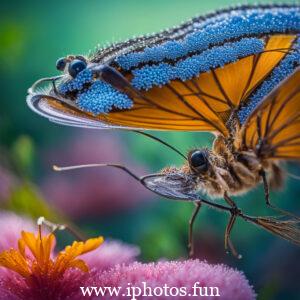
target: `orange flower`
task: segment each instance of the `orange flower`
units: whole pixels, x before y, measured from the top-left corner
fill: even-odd
[[[29,281],[36,279],[40,282],[44,279],[49,280],[53,280],[61,278],[68,269],[72,268],[76,268],[84,272],[88,272],[89,268],[83,260],[77,257],[83,254],[92,251],[99,247],[103,242],[103,237],[93,238],[83,242],[79,242],[75,241],[71,246],[67,246],[64,250],[59,252],[54,260],[51,255],[55,242],[55,238],[53,234],[47,234],[46,236],[42,236],[40,229],[37,237],[32,233],[22,231],[21,236],[18,242],[18,249],[12,249],[4,251],[0,254],[0,266],[7,268],[17,273]],[[29,250],[32,255],[27,255],[26,248]]]

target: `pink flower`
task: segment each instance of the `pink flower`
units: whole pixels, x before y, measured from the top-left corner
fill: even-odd
[[[3,267],[0,266],[0,299],[11,300],[42,300],[82,299],[82,295],[80,291],[79,287],[87,283],[94,275],[109,269],[113,267],[117,264],[128,264],[134,261],[135,257],[140,253],[138,248],[115,241],[111,241],[103,243],[100,248],[94,249],[102,242],[102,238],[94,239],[90,239],[83,250],[79,242],[72,245],[74,251],[70,251],[72,248],[66,248],[64,254],[54,251],[55,240],[52,234],[43,237],[43,253],[50,253],[45,259],[37,259],[41,256],[35,254],[41,252],[38,239],[32,234],[22,230],[37,232],[38,228],[33,221],[9,212],[0,212],[0,226],[1,230],[0,241],[0,263]],[[58,271],[53,262],[62,267],[65,263],[66,269],[64,272]],[[73,255],[80,256],[80,252],[85,253],[77,258],[73,259]],[[95,270],[87,273],[81,271],[87,271],[87,268]],[[29,249],[28,245],[33,245],[33,248]],[[19,233],[23,231],[21,239]],[[73,260],[67,259],[69,255]],[[18,264],[12,263],[17,260]],[[22,245],[26,245],[23,249]]]
[[[65,299],[80,300],[88,298],[81,293],[80,287],[122,287],[121,293],[126,293],[127,286],[134,287],[136,299],[196,299],[197,297],[188,297],[189,293],[199,296],[208,295],[204,299],[239,300],[254,300],[256,295],[243,273],[223,265],[213,265],[198,260],[176,261],[171,262],[163,261],[155,263],[142,263],[134,261],[139,252],[137,248],[114,241],[106,242],[97,248],[102,242],[102,238],[91,239],[85,243],[76,242],[58,253],[52,250],[56,241],[52,233],[42,237],[24,231],[18,244],[19,231],[25,228],[36,232],[36,228],[31,221],[22,218],[12,213],[0,213],[0,224],[2,231],[0,238],[0,244],[2,248],[0,252],[0,264],[10,270],[6,272],[1,271],[6,269],[0,267],[0,299],[11,300],[60,300]],[[120,296],[109,297],[107,294],[104,299],[127,299]],[[144,289],[149,296],[149,289],[153,296],[148,297],[142,296]],[[132,299],[133,290],[131,289],[131,297],[126,297]],[[88,297],[95,300],[100,297]],[[187,293],[183,298],[182,293]],[[31,255],[26,254],[31,251]]]
[[[11,271],[9,276],[5,277],[0,277],[0,299],[7,300],[63,300],[68,299],[72,300],[79,299],[77,300],[85,299],[80,292],[79,287],[85,284],[89,278],[90,274],[88,273],[84,273],[79,270],[75,269],[68,269],[65,273],[59,280],[54,283],[52,281],[44,282],[43,286],[35,286],[31,284],[28,285],[24,279],[19,274],[15,274]]]
[[[22,231],[20,239],[18,241],[18,247],[8,249],[0,253],[0,266],[12,271],[0,278],[0,295],[2,300],[4,294],[6,299],[18,297],[21,299],[34,300],[41,299],[48,300],[65,299],[77,293],[77,287],[84,282],[88,277],[84,274],[89,272],[89,268],[85,262],[77,256],[96,250],[103,242],[103,237],[92,238],[86,241],[74,242],[56,255],[52,255],[55,242],[55,236],[51,233],[43,236],[40,228],[38,234]],[[30,252],[31,255],[26,254]]]
[[[128,288],[128,282],[131,286],[136,287],[137,299],[151,299],[148,297],[142,297],[145,287],[148,294],[150,287],[152,290],[152,294],[155,298],[154,290],[156,287],[156,299],[196,299],[196,296],[187,296],[196,292],[198,296],[204,295],[205,291],[204,287],[208,287],[207,295],[212,295],[204,298],[207,299],[238,300],[250,300],[255,299],[255,293],[245,277],[243,273],[223,265],[213,265],[197,260],[188,260],[186,261],[162,262],[145,264],[136,262],[129,265],[119,265],[108,271],[94,275],[94,280],[88,285],[103,287],[107,286],[118,287],[122,287],[122,293]],[[180,287],[186,288],[186,296],[179,296]],[[168,296],[163,291],[163,295],[159,296],[164,286],[169,287]],[[125,299],[122,296],[109,298],[108,294],[105,299]],[[217,291],[216,287],[221,297],[217,297]],[[201,287],[203,292],[200,293]],[[141,291],[140,296],[137,295]]]
[[[0,252],[10,248],[16,248],[20,233],[23,230],[37,232],[37,226],[32,220],[25,217],[20,216],[12,212],[0,211],[0,226],[1,230],[0,239]]]
[[[17,248],[18,244],[18,240],[20,236],[20,232],[23,230],[37,232],[37,226],[31,219],[16,214],[12,212],[6,211],[0,211],[0,226],[1,230],[0,239],[0,252],[12,248]],[[0,267],[0,278],[9,274],[11,275],[11,271]],[[7,298],[2,298],[5,299]]]
[[[59,173],[51,171],[51,173],[42,183],[42,190],[47,199],[65,214],[75,219],[104,215],[117,211],[127,210],[136,205],[144,202],[147,195],[151,195],[131,177],[121,171],[105,167],[106,168],[84,169]],[[122,144],[117,139],[103,133],[92,133],[84,131],[80,134],[80,130],[75,138],[71,139],[44,156],[46,168],[50,169],[53,164],[63,166],[102,162],[110,162],[124,164],[129,166],[138,174],[144,175],[145,171],[136,167],[124,157],[124,150]]]
[[[101,247],[95,251],[85,254],[82,257],[88,265],[94,269],[104,271],[110,269],[118,264],[128,264],[133,262],[140,253],[139,248],[135,246],[129,245],[116,241],[105,241]]]

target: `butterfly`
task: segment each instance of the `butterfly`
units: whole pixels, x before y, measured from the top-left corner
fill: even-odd
[[[135,38],[98,50],[90,56],[69,55],[57,61],[56,66],[64,75],[38,80],[28,91],[27,103],[32,110],[54,122],[71,126],[105,129],[117,128],[135,131],[157,140],[176,151],[186,160],[180,168],[169,167],[156,174],[139,177],[123,166],[106,164],[124,170],[153,192],[168,198],[195,202],[196,208],[190,222],[189,247],[192,254],[192,234],[193,222],[203,203],[212,207],[229,212],[230,218],[225,231],[225,247],[236,253],[229,236],[238,216],[298,245],[300,241],[299,219],[280,209],[277,209],[290,219],[284,220],[268,217],[254,217],[243,214],[231,197],[242,194],[263,183],[266,203],[273,208],[269,198],[269,189],[279,187],[283,181],[282,161],[300,159],[300,67],[300,7],[296,5],[261,5],[256,6],[241,6],[197,17],[179,26],[152,35]],[[186,156],[170,145],[143,131],[147,130],[206,131],[213,133],[215,138],[211,149],[193,149]],[[223,198],[228,206],[202,198],[202,193],[214,198]],[[56,168],[60,170],[71,168]]]

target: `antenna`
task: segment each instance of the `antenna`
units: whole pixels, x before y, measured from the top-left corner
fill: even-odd
[[[186,160],[188,160],[186,156],[176,148],[168,143],[159,138],[152,135],[148,133],[137,130],[131,130],[134,132],[148,137],[164,145],[172,150],[178,154],[183,158]]]

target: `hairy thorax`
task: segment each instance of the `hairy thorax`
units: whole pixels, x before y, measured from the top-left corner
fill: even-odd
[[[195,188],[199,191],[203,192],[213,197],[223,197],[225,192],[229,195],[238,195],[244,193],[258,185],[262,180],[261,173],[263,169],[266,173],[268,182],[272,188],[277,188],[281,186],[283,179],[282,172],[278,162],[260,159],[256,156],[255,152],[251,150],[245,151],[238,149],[231,149],[231,147],[226,144],[226,140],[221,137],[217,137],[211,150],[206,150],[208,163],[208,169],[204,172],[197,172],[187,165],[185,167],[185,172],[193,174],[196,182]]]

